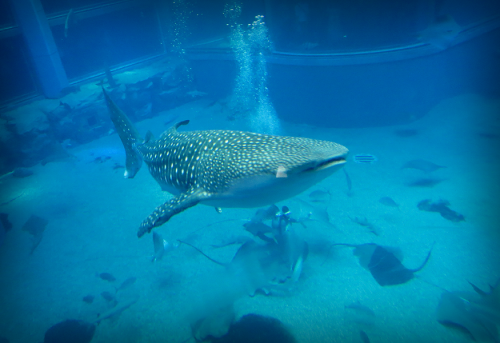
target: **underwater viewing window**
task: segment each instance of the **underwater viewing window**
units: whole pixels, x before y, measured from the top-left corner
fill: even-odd
[[[53,36],[69,80],[74,80],[96,72],[101,72],[106,68],[125,63],[141,58],[162,53],[161,37],[158,31],[158,22],[155,10],[151,2],[127,1],[112,9],[99,13],[98,8],[74,9],[72,14],[65,12],[67,18],[63,24],[52,26]]]
[[[79,8],[86,7],[90,8],[95,6],[95,5],[108,3],[113,2],[108,0],[73,0],[69,1],[65,0],[40,0],[46,14],[50,16],[54,14],[58,14],[61,12],[66,12],[72,8],[76,9]]]
[[[0,46],[2,66],[0,70],[1,88],[0,102],[7,103],[16,99],[28,98],[42,93],[49,97],[55,97],[54,92],[47,93],[45,83],[51,78],[50,63],[41,66],[38,56],[48,55],[50,60],[57,64],[60,59],[62,74],[56,77],[60,81],[59,92],[68,82],[73,83],[99,75],[110,69],[127,65],[165,53],[164,43],[159,22],[158,5],[153,1],[120,0],[116,1],[60,1],[40,0],[30,3],[18,1],[2,2],[0,9]],[[26,37],[22,32],[30,32],[31,37]]]
[[[17,35],[0,39],[0,80],[5,80],[0,83],[0,103],[9,101],[21,95],[35,93],[37,90],[36,76],[31,64],[29,56],[26,50],[24,42],[21,36]]]
[[[349,1],[318,1],[298,0],[294,1],[268,0],[266,4],[266,21],[270,31],[270,35],[275,44],[275,50],[279,51],[316,53],[321,52],[355,51],[399,46],[423,42],[452,40],[458,33],[461,26],[465,26],[489,17],[498,9],[498,1],[488,0],[475,2],[467,1],[423,1],[419,0],[401,1],[369,1],[365,0]]]
[[[438,53],[497,28],[500,14],[497,0],[482,0],[474,2],[464,0],[450,1],[443,0],[377,1],[278,0],[242,1],[220,0],[209,1],[193,0],[160,1],[114,0],[38,0],[50,29],[50,34],[67,81],[72,84],[88,79],[102,77],[107,72],[137,64],[159,56],[194,61],[237,61],[234,44],[231,40],[232,26],[239,25],[246,34],[258,15],[266,27],[269,46],[263,54],[271,75],[276,70],[270,65],[323,66],[373,64],[404,60]],[[42,79],[33,60],[33,53],[22,37],[22,29],[16,21],[12,9],[15,0],[0,4],[0,45],[2,65],[0,76],[3,81],[0,101],[5,102],[24,95],[45,93]],[[203,83],[210,71],[203,70],[194,77]],[[238,16],[231,19],[227,9],[235,6],[239,8]],[[220,87],[231,87],[212,83],[216,96]],[[226,67],[235,68],[233,62],[229,62]],[[193,65],[194,70],[200,70],[198,65]],[[275,96],[270,86],[271,97]]]

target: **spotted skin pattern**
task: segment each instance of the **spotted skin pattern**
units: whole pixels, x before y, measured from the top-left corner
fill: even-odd
[[[178,132],[178,128],[183,125],[187,125],[188,121],[181,122],[165,132],[155,141],[150,134],[143,140],[125,115],[104,92],[111,114],[111,118],[125,147],[127,159],[125,177],[134,177],[140,167],[141,159],[145,162],[151,174],[163,189],[175,195],[172,199],[157,207],[142,223],[138,232],[139,237],[168,221],[172,216],[200,203],[216,206],[229,207],[251,207],[264,206],[294,196],[332,173],[345,163],[345,156],[349,150],[337,143],[297,137],[274,136],[248,132],[223,130],[195,131]]]

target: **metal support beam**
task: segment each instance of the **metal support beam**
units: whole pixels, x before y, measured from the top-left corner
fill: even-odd
[[[68,80],[64,69],[45,14],[42,6],[39,0],[11,0],[11,5],[16,17],[18,23],[21,28],[38,76],[38,79],[44,94],[48,98],[57,98],[63,88],[68,87]]]

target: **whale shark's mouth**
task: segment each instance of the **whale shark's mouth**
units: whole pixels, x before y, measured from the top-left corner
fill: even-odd
[[[346,155],[341,155],[343,156],[339,156],[326,160],[325,160],[320,163],[308,168],[303,171],[305,172],[315,172],[327,169],[335,166],[339,166],[346,163]]]

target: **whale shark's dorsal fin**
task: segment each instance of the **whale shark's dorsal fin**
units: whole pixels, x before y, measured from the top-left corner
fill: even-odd
[[[186,120],[179,122],[175,124],[167,130],[162,133],[160,137],[161,138],[162,138],[166,135],[171,134],[177,134],[177,130],[180,126],[187,125],[189,122],[189,120]]]
[[[148,130],[145,137],[143,145],[144,144],[145,144],[151,141],[154,141],[155,140],[154,136],[152,132]]]
[[[177,132],[177,129],[181,126],[183,126],[189,124],[190,121],[189,120],[185,120],[177,123],[172,127],[171,127],[169,131],[172,132]]]

